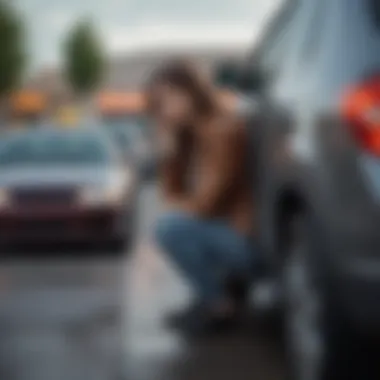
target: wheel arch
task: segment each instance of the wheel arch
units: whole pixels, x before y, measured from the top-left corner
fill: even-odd
[[[281,261],[285,256],[292,239],[292,228],[291,223],[298,216],[306,213],[308,208],[305,196],[299,190],[292,186],[284,187],[280,192],[275,202],[274,214],[275,213],[274,223],[275,235],[275,249],[277,257]]]

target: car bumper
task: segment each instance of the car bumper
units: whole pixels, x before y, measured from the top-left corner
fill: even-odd
[[[25,211],[11,211],[0,214],[0,242],[7,243],[29,241],[43,242],[66,241],[91,241],[98,242],[116,239],[128,234],[128,226],[134,222],[131,215],[121,208],[74,209],[65,209],[33,210]]]

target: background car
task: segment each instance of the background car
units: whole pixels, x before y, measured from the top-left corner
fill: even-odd
[[[250,134],[252,141],[250,171],[258,198],[255,216],[258,220],[260,244],[264,249],[269,277],[276,281],[283,296],[279,300],[285,325],[286,344],[292,380],[304,380],[378,378],[378,357],[380,338],[380,243],[379,225],[380,219],[380,121],[379,116],[380,94],[380,3],[375,0],[298,1],[288,0],[282,5],[245,64],[236,88],[254,96],[255,111],[252,115]],[[254,78],[249,87],[243,78]]]
[[[141,116],[125,116],[117,117],[113,116],[108,118],[103,119],[102,124],[104,127],[119,146],[124,155],[135,161],[142,179],[149,180],[154,177],[156,169],[156,158],[153,140],[153,135],[149,128],[145,119]]]
[[[134,167],[122,157],[114,142],[101,130],[94,127],[82,128],[66,129],[42,128],[9,133],[3,136],[0,147],[0,242],[51,242],[55,241],[86,242],[104,245],[119,252],[127,247],[134,235],[137,181]]]

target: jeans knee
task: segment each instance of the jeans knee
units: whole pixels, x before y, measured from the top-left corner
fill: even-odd
[[[167,249],[172,246],[177,239],[178,229],[179,216],[177,214],[173,214],[169,213],[171,214],[166,214],[160,217],[157,222],[155,230],[155,237],[157,242],[162,248]]]
[[[193,228],[191,218],[184,214],[176,213],[170,213],[162,216],[158,219],[155,230],[155,238],[158,244],[165,250],[170,252],[179,244],[186,244],[186,236],[191,236]]]
[[[173,239],[174,222],[171,217],[165,215],[158,220],[155,229],[155,238],[157,242],[161,247],[166,248],[168,244]]]

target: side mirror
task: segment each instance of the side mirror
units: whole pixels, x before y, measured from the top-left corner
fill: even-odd
[[[262,91],[264,83],[264,75],[258,66],[256,67],[247,67],[241,71],[241,76],[239,82],[239,88],[242,92],[247,93],[257,93]]]
[[[247,93],[256,93],[261,91],[264,83],[264,78],[263,74],[257,65],[257,67],[246,66],[246,67],[233,62],[226,62],[221,64],[216,68],[215,73],[215,82],[218,86],[233,90],[242,92]]]
[[[214,83],[221,87],[234,90],[238,89],[239,81],[240,76],[241,78],[241,72],[240,67],[237,63],[233,62],[223,62],[215,68],[214,77]]]

